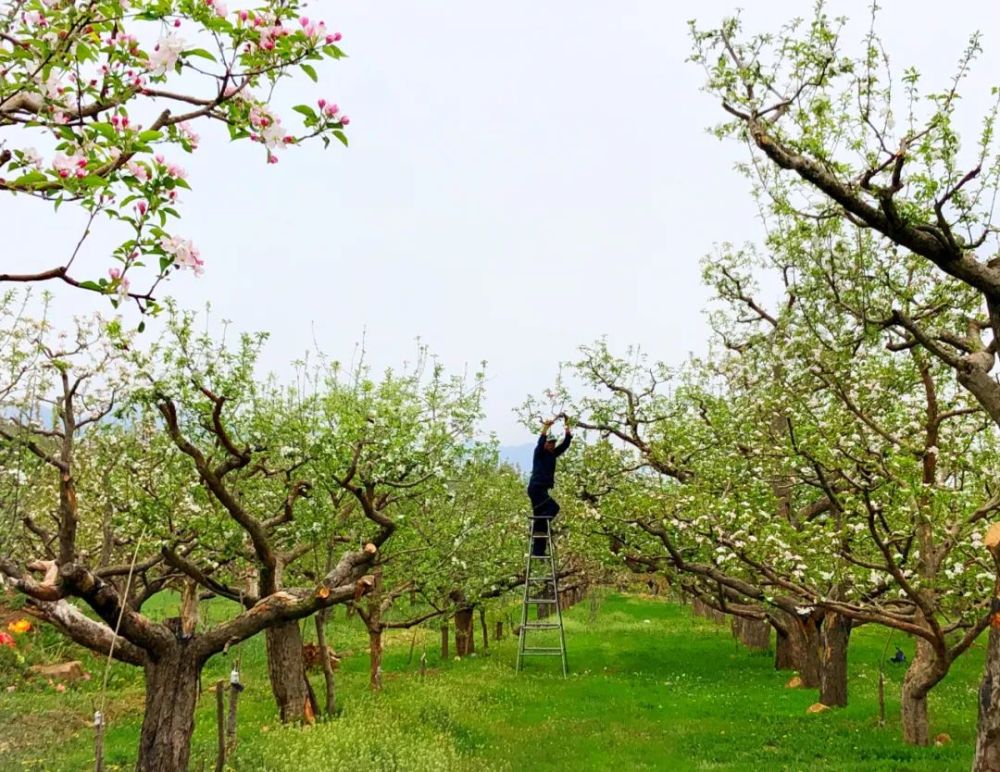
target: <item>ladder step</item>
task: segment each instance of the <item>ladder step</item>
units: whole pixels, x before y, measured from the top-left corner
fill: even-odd
[[[528,647],[523,650],[523,654],[544,655],[549,655],[562,656],[563,653],[561,649],[557,648],[548,648]]]
[[[526,599],[526,603],[549,604],[555,604],[557,601],[554,599],[530,598]]]
[[[541,630],[546,629],[559,629],[561,625],[554,623],[527,623],[521,627],[528,629],[537,629]]]

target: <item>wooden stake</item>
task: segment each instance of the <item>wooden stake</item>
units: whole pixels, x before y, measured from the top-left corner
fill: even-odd
[[[217,730],[218,746],[218,754],[215,768],[216,772],[224,772],[226,756],[226,731],[225,690],[225,684],[224,680],[219,680],[216,685]]]
[[[104,772],[104,738],[105,726],[102,712],[98,710],[94,714],[95,746],[95,772]]]

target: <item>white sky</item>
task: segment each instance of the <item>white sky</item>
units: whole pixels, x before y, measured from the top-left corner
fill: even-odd
[[[311,146],[283,152],[278,166],[265,166],[258,146],[228,144],[223,134],[202,129],[202,147],[193,157],[179,157],[195,190],[184,195],[184,220],[174,231],[197,242],[207,266],[203,278],[180,275],[167,288],[185,307],[198,308],[211,299],[214,316],[273,333],[263,366],[280,372],[315,341],[330,356],[347,360],[364,332],[370,361],[381,367],[412,358],[417,335],[454,371],[486,359],[490,375],[487,426],[509,444],[526,441],[510,409],[552,383],[559,362],[574,357],[576,347],[605,334],[619,350],[632,342],[670,363],[704,349],[706,336],[699,259],[720,242],[753,240],[760,234],[745,182],[731,168],[743,151],[733,143],[721,144],[704,132],[722,116],[717,104],[701,91],[702,71],[684,61],[690,52],[686,21],[694,17],[707,27],[733,11],[734,0],[671,2],[664,0],[513,0],[500,4],[469,0],[320,1],[309,12],[345,34],[342,46],[351,58],[322,67],[318,87],[303,77],[295,89],[301,102],[325,95],[351,115],[351,148]],[[972,30],[986,31],[986,53],[963,92],[971,114],[980,115],[989,100],[990,73],[998,68],[1000,7],[985,0],[952,0],[946,6],[929,0],[883,0],[881,30],[897,72],[914,63],[931,84],[944,86]],[[30,270],[62,263],[78,235],[75,218],[32,201],[4,201],[0,213],[0,270]],[[742,0],[747,28],[775,30],[793,16],[812,12],[809,0]],[[84,293],[53,286],[62,314],[107,306]],[[85,279],[102,274],[109,265],[99,233],[81,259]],[[856,41],[868,19],[865,0],[832,0],[830,12],[852,16]]]

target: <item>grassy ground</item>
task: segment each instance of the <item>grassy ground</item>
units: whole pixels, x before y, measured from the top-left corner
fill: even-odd
[[[898,714],[899,668],[888,668],[887,727],[876,727],[876,666],[886,639],[885,630],[861,628],[851,643],[850,707],[818,715],[806,715],[806,708],[816,700],[816,691],[784,689],[789,674],[774,672],[770,656],[747,653],[724,629],[692,616],[689,609],[648,598],[611,596],[604,599],[594,620],[587,601],[568,612],[566,625],[572,673],[565,681],[559,674],[558,659],[533,658],[522,675],[513,673],[515,642],[509,638],[491,645],[489,655],[439,662],[436,630],[419,631],[413,663],[408,663],[411,633],[392,638],[386,650],[384,691],[376,696],[367,692],[367,659],[360,627],[339,611],[329,633],[338,651],[353,650],[337,675],[341,716],[308,728],[280,727],[268,691],[262,639],[245,643],[240,650],[247,687],[240,701],[240,743],[231,769],[307,772],[342,768],[372,770],[552,770],[653,769],[924,770],[967,769],[971,760],[975,726],[975,692],[984,650],[974,647],[931,696],[932,733],[948,732],[954,742],[939,748],[911,748],[900,741]],[[84,770],[92,767],[92,734],[88,726],[101,665],[92,661],[96,679],[60,694],[41,686],[0,693],[0,770]],[[141,716],[142,692],[135,673],[123,666],[112,669],[106,754],[111,769],[131,769]],[[214,768],[214,696],[205,693],[200,703],[191,769]],[[230,662],[218,656],[205,671],[206,688],[228,672]],[[423,680],[418,677],[418,661],[425,644],[430,670]],[[910,655],[913,643],[899,635],[891,637]]]

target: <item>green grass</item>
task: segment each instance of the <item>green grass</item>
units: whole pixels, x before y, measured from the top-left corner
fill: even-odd
[[[784,689],[789,674],[774,672],[770,656],[750,653],[734,642],[727,630],[692,616],[688,608],[648,598],[609,596],[592,623],[586,601],[568,613],[566,626],[572,675],[562,679],[557,658],[529,658],[525,672],[514,674],[515,641],[509,638],[491,646],[490,655],[440,662],[437,630],[420,630],[412,663],[408,663],[410,632],[390,639],[385,655],[385,689],[378,696],[368,693],[365,638],[356,620],[346,620],[339,610],[329,632],[337,651],[351,650],[337,676],[341,716],[310,728],[281,727],[268,691],[262,638],[240,647],[247,687],[240,701],[240,743],[231,769],[307,772],[343,768],[373,770],[512,770],[653,769],[924,770],[967,769],[971,763],[975,726],[975,693],[984,650],[975,646],[931,696],[932,734],[947,732],[954,742],[941,748],[909,748],[900,739],[897,701],[902,668],[888,668],[886,727],[877,727],[876,668],[887,634],[884,629],[864,627],[854,632],[850,652],[850,707],[818,715],[804,712],[816,699],[816,691]],[[0,693],[0,769],[81,770],[92,767],[92,736],[88,724],[102,663],[90,661],[96,679],[60,695],[43,686]],[[107,756],[111,769],[131,769],[141,716],[142,688],[131,669],[115,666],[111,683]],[[200,703],[191,769],[214,768],[214,696],[205,693]],[[205,671],[205,689],[228,672],[229,660],[216,656]],[[418,659],[425,644],[430,671],[422,681],[418,676]],[[913,642],[892,635],[909,656]]]

